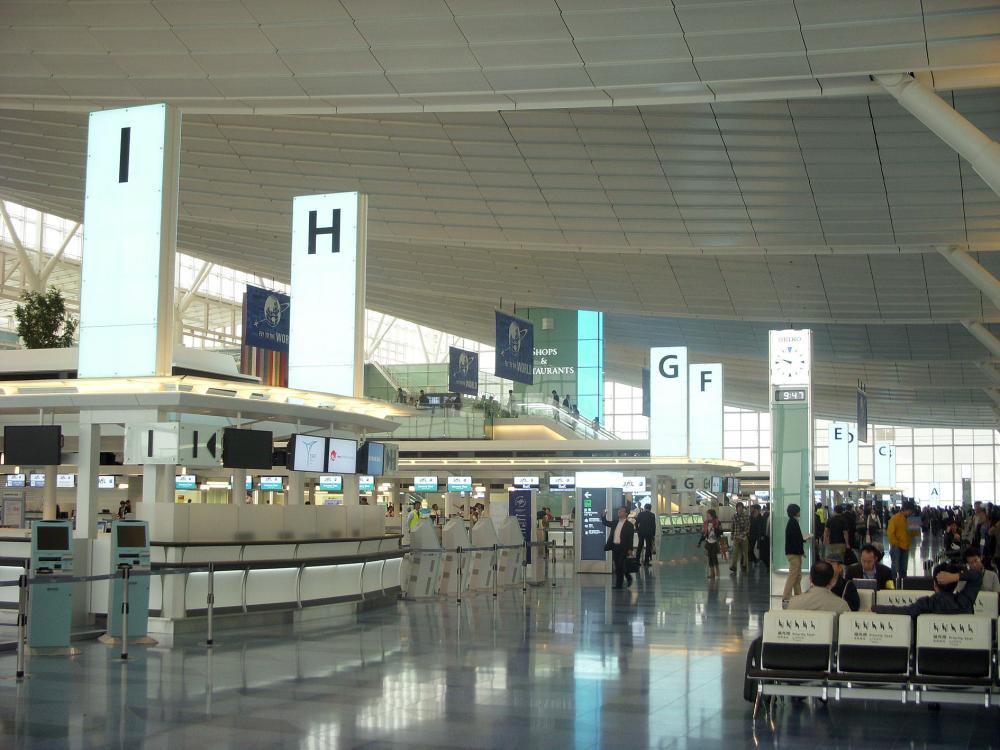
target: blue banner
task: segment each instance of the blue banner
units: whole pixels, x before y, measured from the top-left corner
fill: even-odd
[[[289,349],[289,317],[290,297],[280,293],[248,285],[246,292],[244,338],[243,346],[261,348],[286,353]]]
[[[534,524],[531,514],[531,490],[511,489],[509,493],[509,515],[517,519],[524,541],[530,542]],[[527,562],[531,564],[531,547],[528,545],[526,555]]]
[[[449,347],[449,392],[474,396],[478,396],[478,381],[479,359],[478,353],[464,350],[454,347]]]
[[[533,360],[534,346],[533,323],[496,311],[496,341],[495,376],[530,385],[533,384]]]

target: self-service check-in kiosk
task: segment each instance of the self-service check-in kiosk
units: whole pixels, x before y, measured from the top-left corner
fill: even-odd
[[[48,583],[38,582],[30,587],[27,628],[28,645],[32,648],[55,648],[68,649],[70,645],[73,582],[54,582]],[[65,520],[37,521],[32,524],[30,574],[35,579],[43,579],[49,576],[67,576],[73,574],[73,542],[70,522]]]
[[[121,571],[122,566],[129,565],[128,592],[127,634],[130,640],[147,636],[148,628],[150,579],[148,575],[133,575],[137,572],[150,570],[150,553],[147,522],[136,520],[115,520],[112,525],[111,536],[111,571]],[[122,623],[123,577],[116,577],[109,586],[108,635],[116,639],[122,637]]]

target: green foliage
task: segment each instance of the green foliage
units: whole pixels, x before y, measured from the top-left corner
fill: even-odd
[[[22,293],[21,302],[15,309],[14,316],[17,322],[17,333],[27,349],[65,348],[73,346],[73,337],[79,322],[67,314],[64,297],[61,292],[51,285],[46,292],[26,291]]]

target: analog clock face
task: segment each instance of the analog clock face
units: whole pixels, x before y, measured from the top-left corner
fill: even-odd
[[[780,342],[772,353],[771,368],[771,379],[773,384],[807,384],[809,380],[809,363],[806,350],[807,345],[803,342]]]

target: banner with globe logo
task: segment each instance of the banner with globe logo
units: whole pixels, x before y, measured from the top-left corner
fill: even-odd
[[[290,297],[280,293],[247,285],[246,302],[244,346],[261,348],[286,353],[289,349],[289,317]]]
[[[478,379],[479,357],[478,353],[469,351],[454,347],[449,347],[449,392],[474,396],[478,396]]]
[[[495,374],[499,377],[530,385],[533,384],[533,361],[534,347],[533,326],[531,322],[508,315],[500,311],[496,311],[496,351]]]

